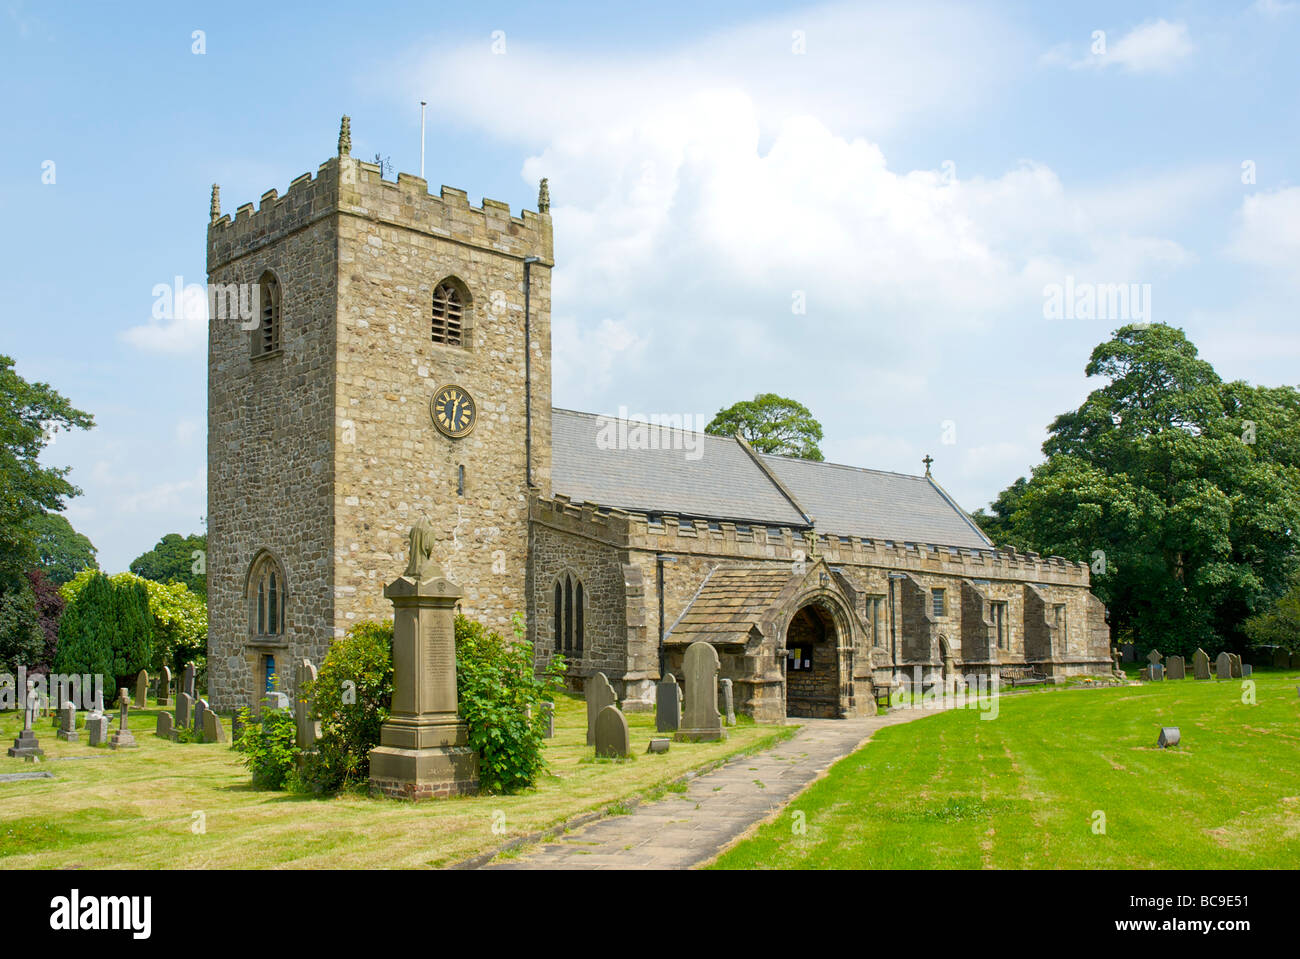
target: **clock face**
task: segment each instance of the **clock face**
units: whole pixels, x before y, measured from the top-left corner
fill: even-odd
[[[436,391],[430,405],[431,415],[435,426],[446,435],[455,438],[463,437],[472,431],[476,423],[476,406],[474,400],[462,387],[449,385],[440,388]]]

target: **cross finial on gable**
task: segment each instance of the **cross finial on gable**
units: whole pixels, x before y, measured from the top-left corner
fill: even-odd
[[[932,457],[928,454],[921,460],[925,466],[925,477],[931,477],[931,466],[934,461]]]

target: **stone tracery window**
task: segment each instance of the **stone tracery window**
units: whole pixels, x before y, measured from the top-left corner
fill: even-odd
[[[273,272],[267,270],[260,279],[258,292],[259,326],[253,331],[252,346],[252,355],[259,356],[277,352],[281,347],[281,312],[282,300],[279,280]]]
[[[247,595],[249,618],[249,634],[256,639],[278,639],[283,636],[285,623],[286,585],[284,574],[276,559],[268,553],[264,553],[256,559],[250,572]]]
[[[583,653],[585,625],[584,589],[581,580],[571,573],[564,573],[556,581],[554,587],[554,652],[580,657]]]
[[[468,296],[459,284],[449,279],[439,284],[434,291],[432,298],[431,337],[433,343],[451,346],[467,346],[466,332],[468,327]]]

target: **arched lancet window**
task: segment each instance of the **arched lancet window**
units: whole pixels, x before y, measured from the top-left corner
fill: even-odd
[[[277,638],[283,636],[285,625],[286,585],[284,575],[276,560],[268,553],[263,553],[253,562],[248,581],[249,631],[253,638]]]
[[[571,573],[564,573],[556,581],[554,587],[554,647],[556,652],[581,657],[583,653],[585,618],[584,588],[580,580]]]
[[[463,285],[452,277],[440,282],[433,292],[431,318],[431,341],[436,344],[464,347],[468,345],[468,335],[470,311],[469,295]]]
[[[259,294],[258,305],[260,313],[259,327],[253,332],[252,351],[254,356],[262,355],[278,351],[281,347],[281,307],[282,299],[279,281],[273,272],[266,271],[259,280]]]

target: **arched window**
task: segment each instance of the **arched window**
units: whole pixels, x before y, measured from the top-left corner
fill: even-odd
[[[463,286],[456,280],[450,278],[440,283],[434,290],[432,298],[431,337],[433,343],[443,345],[464,347],[468,345],[467,331],[469,324],[469,297]]]
[[[268,553],[263,553],[254,562],[251,568],[248,583],[249,632],[254,639],[277,639],[283,636],[285,625],[286,585],[284,575],[277,561]]]
[[[281,347],[281,293],[279,281],[273,272],[267,271],[260,277],[258,306],[260,312],[259,325],[253,333],[252,344],[252,355],[257,356],[277,352]]]
[[[584,589],[580,580],[571,573],[565,573],[556,580],[554,587],[554,647],[556,652],[579,657],[583,655],[585,615]]]

